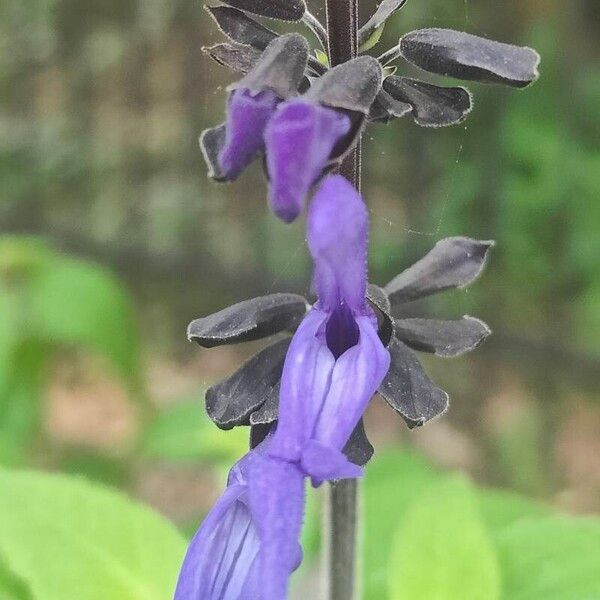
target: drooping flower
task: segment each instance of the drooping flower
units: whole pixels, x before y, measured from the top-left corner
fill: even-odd
[[[308,68],[308,47],[305,39],[295,33],[272,38],[246,75],[230,88],[226,123],[206,131],[201,135],[201,147],[212,178],[221,181],[234,180],[254,158],[264,152],[266,156],[265,165],[269,182],[269,201],[276,215],[286,222],[294,220],[302,210],[309,191],[323,175],[335,167],[353,147],[361,132],[371,105],[381,86],[382,72],[378,62],[370,56],[360,57],[331,69],[313,81],[315,73]],[[266,41],[264,30],[253,26],[251,35],[248,30],[248,16],[241,19],[231,30],[244,30],[244,35],[257,39],[260,48]],[[222,27],[227,28],[232,9],[225,7],[210,9]],[[306,93],[298,96],[301,87]]]
[[[226,181],[235,179],[264,149],[263,131],[279,103],[298,94],[298,89],[306,68],[308,56],[308,45],[305,39],[296,33],[273,38],[267,45],[259,59],[249,72],[240,80],[228,87],[230,94],[227,107],[227,118],[225,123],[215,128],[204,131],[200,139],[200,145],[208,165],[210,176],[217,180]]]
[[[267,439],[238,462],[230,471],[227,488],[207,516],[191,542],[181,569],[174,600],[282,600],[286,599],[289,576],[301,562],[302,552],[298,542],[304,511],[304,475],[296,465],[265,455],[265,448],[271,440]]]
[[[289,223],[301,212],[311,187],[318,182],[322,174],[335,167],[352,148],[362,132],[370,107],[381,86],[382,72],[376,60],[371,57],[363,56],[334,67],[313,82],[309,90],[299,98],[280,104],[265,131],[267,172],[270,181],[269,200],[276,214]]]
[[[267,170],[270,178],[269,193],[269,201],[275,214],[286,222],[290,222],[296,218],[300,212],[309,189],[320,176],[329,161],[335,146],[351,130],[351,121],[349,116],[318,104],[300,100],[292,100],[281,105],[268,124],[265,131]]]

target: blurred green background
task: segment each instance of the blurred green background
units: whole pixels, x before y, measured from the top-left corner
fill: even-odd
[[[0,600],[141,600],[169,598],[186,540],[221,491],[228,466],[246,450],[245,431],[220,432],[203,413],[203,390],[254,352],[260,344],[204,350],[186,343],[187,322],[242,299],[277,291],[306,292],[311,273],[300,222],[287,227],[266,209],[264,179],[257,163],[235,183],[222,187],[207,180],[197,141],[200,131],[222,120],[226,86],[235,76],[208,60],[200,48],[222,39],[198,0],[2,0],[0,12]],[[448,415],[411,433],[378,398],[373,401],[365,425],[378,453],[369,468],[363,499],[362,585],[364,599],[594,600],[600,594],[600,469],[600,6],[596,0],[508,0],[502,4],[469,0],[412,0],[386,27],[378,50],[392,46],[402,33],[422,27],[448,27],[537,48],[542,56],[541,79],[523,92],[470,83],[476,107],[464,125],[442,130],[421,129],[408,119],[371,127],[365,138],[363,191],[371,212],[371,281],[383,284],[447,235],[465,235],[498,241],[486,273],[472,288],[408,307],[411,315],[453,317],[471,313],[489,322],[495,334],[471,356],[448,361],[423,359],[429,373],[452,397]],[[306,560],[295,580],[295,594],[319,597],[319,492],[312,497],[306,529]],[[372,0],[360,2],[363,20],[375,9]],[[311,2],[314,14],[325,17],[319,3]]]

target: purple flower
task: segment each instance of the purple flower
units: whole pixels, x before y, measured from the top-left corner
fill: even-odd
[[[323,183],[315,195],[309,211],[308,224],[308,242],[314,262],[314,284],[319,298],[297,329],[289,348],[282,373],[279,403],[279,421],[268,454],[290,461],[300,461],[304,470],[316,480],[356,476],[361,470],[346,461],[341,452],[388,369],[390,358],[378,336],[376,317],[366,299],[367,238],[368,220],[366,208],[358,192],[342,176],[330,176]]]
[[[341,112],[304,100],[291,100],[280,105],[265,130],[267,168],[270,181],[269,200],[276,215],[286,222],[292,222],[303,208],[305,198],[311,186],[317,181],[331,157],[336,144],[349,133],[351,126],[350,118]]]
[[[223,176],[228,179],[234,179],[251,163],[258,153],[264,150],[263,134],[266,126],[280,100],[273,91],[269,90],[255,93],[248,89],[235,89],[231,94],[228,103],[224,145],[218,155],[219,165]]]
[[[174,600],[282,600],[286,599],[289,576],[301,564],[302,552],[298,542],[304,510],[304,475],[295,465],[266,455],[265,449],[270,440],[268,439],[243,458],[231,469],[226,489],[204,521],[189,546],[179,577]]]
[[[269,181],[269,201],[276,215],[286,222],[292,222],[301,211],[310,188],[326,173],[338,165],[359,139],[371,106],[382,85],[382,70],[376,59],[364,55],[327,70],[318,76],[309,68],[308,47],[306,40],[297,34],[288,34],[271,39],[261,54],[249,62],[247,75],[228,88],[230,92],[225,123],[204,131],[200,139],[201,149],[209,170],[209,176],[218,181],[232,181],[260,154],[265,154],[264,164]],[[252,33],[260,36],[261,46],[266,42],[265,31],[252,27]],[[244,28],[249,25],[245,20],[236,26]],[[236,20],[230,11],[220,12]]]

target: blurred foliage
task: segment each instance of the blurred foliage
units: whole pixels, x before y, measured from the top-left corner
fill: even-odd
[[[173,526],[157,515],[119,494],[76,478],[31,472],[0,470],[0,592],[4,584],[16,599],[64,600],[69,597],[84,600],[162,600],[171,596],[185,549],[185,541]]]
[[[132,390],[139,388],[140,381],[137,331],[130,299],[123,287],[110,273],[97,265],[62,255],[38,240],[22,237],[2,236],[0,242],[0,461],[9,464],[21,463],[40,422],[40,401],[43,396],[49,367],[57,351],[76,346],[94,352],[104,357]]]
[[[148,459],[193,462],[211,462],[229,468],[236,459],[245,453],[248,446],[248,431],[244,428],[235,428],[225,433],[215,427],[205,414],[204,408],[197,398],[202,398],[203,394],[199,393],[196,398],[190,401],[181,401],[158,415],[145,431],[141,454]]]
[[[600,520],[552,514],[549,509],[512,494],[477,488],[462,476],[438,472],[417,456],[395,450],[384,453],[375,458],[368,469],[364,489],[364,563],[363,567],[364,599],[457,600],[497,599],[516,600],[580,600],[600,596],[600,581],[597,576],[600,566]]]

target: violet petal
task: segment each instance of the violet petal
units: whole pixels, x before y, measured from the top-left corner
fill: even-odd
[[[269,201],[276,215],[286,222],[290,222],[296,218],[302,209],[307,194],[310,188],[320,176],[329,159],[338,140],[348,133],[350,126],[349,118],[345,115],[319,105],[301,100],[293,100],[280,105],[266,128],[265,134],[267,167],[270,180]]]
[[[333,311],[343,301],[352,311],[365,312],[368,222],[368,215],[366,207],[360,195],[343,176],[335,175],[326,177],[313,197],[308,217],[307,230],[308,245],[314,262],[314,282],[319,299],[318,306],[328,311]]]
[[[305,496],[304,487],[304,475],[294,464],[264,455],[257,455],[248,467],[248,493],[250,509],[255,520],[261,543],[258,556],[261,582],[261,600],[282,600],[287,597],[287,592],[289,576],[300,563],[302,556],[298,541],[303,520]]]
[[[345,352],[335,363],[331,376],[331,382],[317,421],[313,438],[325,445],[340,450],[344,447],[367,407],[370,400],[377,390],[388,370],[390,359],[389,353],[382,344],[373,325],[371,318],[367,316],[361,316],[356,319],[359,330],[359,340],[357,344]]]
[[[299,460],[306,441],[312,437],[312,433],[328,390],[335,361],[333,356],[321,338],[317,337],[319,330],[323,328],[328,315],[320,310],[312,309],[299,326],[292,340],[285,362],[281,379],[279,402],[279,416],[278,425],[269,448],[269,453],[290,461]]]
[[[192,598],[202,598],[206,600],[217,600],[221,598],[238,598],[244,582],[259,551],[259,541],[257,531],[245,499],[247,486],[236,484],[228,487],[207,516],[189,546],[179,577],[175,593],[174,600],[188,600]]]
[[[228,103],[225,142],[218,158],[221,170],[228,179],[235,179],[264,148],[263,133],[268,122],[274,112],[279,100],[273,92],[268,90],[255,94],[247,90],[239,89],[232,92]]]

